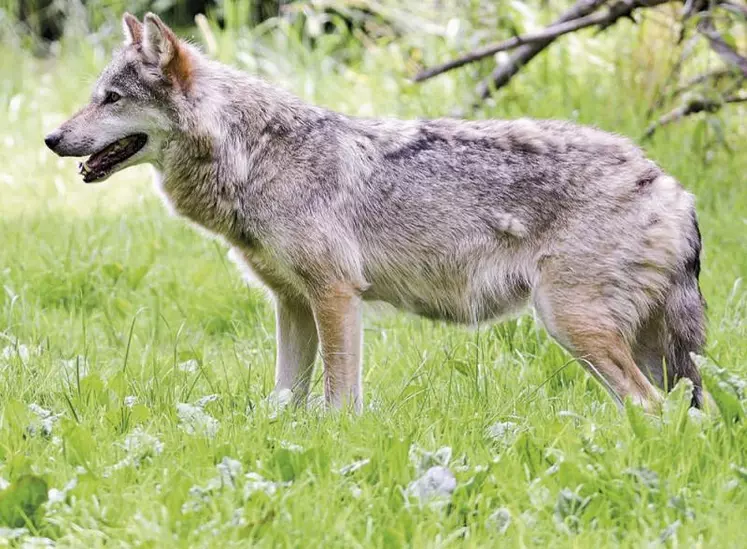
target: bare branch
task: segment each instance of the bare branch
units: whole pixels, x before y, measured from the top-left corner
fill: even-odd
[[[683,105],[669,112],[661,117],[647,128],[642,139],[648,139],[654,134],[657,129],[696,113],[703,112],[713,113],[721,109],[724,105],[738,103],[747,102],[747,94],[736,94],[724,98],[716,99],[694,98]]]
[[[548,39],[547,41],[519,46],[511,55],[506,63],[497,68],[493,73],[492,77],[497,87],[501,87],[507,83],[522,67],[554,41]],[[560,24],[581,17],[583,17],[593,12],[600,6],[604,4],[607,0],[579,0],[573,7],[559,17],[554,24]],[[483,96],[482,87],[485,85],[481,83],[477,90],[481,97]]]
[[[682,85],[672,91],[670,98],[674,98],[695,87],[706,82],[711,81],[717,82],[725,77],[734,74],[735,71],[731,69],[722,67],[718,69],[698,75],[690,79]]]
[[[478,85],[476,91],[480,99],[485,99],[492,93],[492,89],[498,89],[506,85],[515,74],[534,57],[555,40],[555,37],[544,41],[520,46],[509,59],[494,70],[489,79],[482,82]],[[601,29],[607,28],[622,17],[632,17],[632,12],[638,8],[650,8],[671,2],[671,0],[621,0],[609,8],[609,19],[605,19],[604,23],[600,24]],[[553,24],[556,25],[588,15],[594,11],[601,3],[593,2],[579,2]],[[576,11],[575,15],[570,13]]]
[[[540,31],[518,36],[480,48],[463,56],[422,71],[415,76],[414,81],[418,83],[451,70],[506,50],[512,49],[524,44],[529,44],[551,40],[580,29],[596,25],[600,23],[606,15],[598,13],[592,15],[553,25]]]
[[[716,29],[710,17],[706,16],[698,22],[697,29],[702,35],[706,37],[712,50],[716,53],[728,64],[736,66],[742,72],[743,76],[747,77],[747,59],[730,47]]]
[[[665,94],[661,94],[654,103],[650,106],[646,116],[650,118],[654,112],[663,106],[666,101],[671,101],[702,84],[710,82],[713,87],[726,78],[732,76],[737,78],[735,82],[733,91],[740,88],[744,82],[744,78],[738,75],[738,71],[730,68],[723,67],[696,76],[690,79],[680,86]]]
[[[747,6],[742,5],[726,0],[718,1],[718,5],[723,8],[734,13],[739,14],[747,18]]]
[[[480,48],[448,62],[423,70],[415,76],[414,81],[419,82],[426,80],[443,73],[490,56],[501,51],[510,50],[522,45],[549,42],[563,35],[585,28],[596,26],[603,30],[622,17],[629,17],[636,7],[649,7],[666,3],[672,0],[650,0],[646,2],[629,2],[621,1],[613,4],[607,12],[599,12],[566,20],[562,17],[557,21],[543,30],[518,36]],[[605,2],[596,2],[600,5]]]

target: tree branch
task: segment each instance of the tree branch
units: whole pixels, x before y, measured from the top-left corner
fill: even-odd
[[[747,59],[741,55],[728,45],[718,32],[709,16],[706,16],[698,22],[697,29],[707,39],[712,50],[724,60],[728,64],[738,67],[744,77],[747,77]]]
[[[442,64],[423,70],[415,76],[414,81],[419,82],[426,80],[451,70],[495,54],[501,51],[509,50],[525,44],[530,44],[550,42],[563,35],[585,28],[596,26],[603,30],[622,17],[629,17],[636,7],[649,7],[666,3],[672,0],[649,0],[642,2],[632,2],[620,1],[612,5],[608,12],[599,12],[588,15],[579,15],[571,19],[566,19],[568,13],[543,30],[518,36],[489,45]],[[592,2],[597,5],[591,9],[595,10],[605,2]]]
[[[524,45],[517,49],[507,62],[500,65],[494,70],[489,79],[478,84],[476,91],[480,99],[485,99],[492,93],[492,89],[498,89],[506,85],[515,74],[534,57],[553,42],[554,38],[545,41]],[[668,3],[673,0],[621,0],[610,7],[609,16],[600,25],[600,29],[604,30],[623,17],[628,17],[632,19],[632,12],[638,8],[649,8]],[[593,2],[587,3],[579,2],[556,22],[556,25],[566,21],[583,17],[594,11],[601,3],[592,7]],[[581,3],[585,4],[586,11],[579,9]],[[573,10],[577,11],[575,15],[568,17]]]
[[[728,0],[722,0],[718,2],[719,6],[727,10],[741,15],[747,18],[747,6],[736,4]]]
[[[725,77],[735,73],[736,72],[732,69],[722,67],[718,69],[698,75],[690,79],[682,85],[671,92],[670,99],[676,97],[693,88],[710,80],[717,82]]]
[[[511,55],[506,63],[496,68],[491,75],[496,87],[501,87],[507,83],[523,66],[529,62],[546,47],[552,43],[555,39],[548,39],[548,40],[531,44],[526,44],[518,47]],[[581,17],[588,15],[604,4],[608,0],[579,0],[575,5],[557,19],[554,24],[560,24]],[[482,83],[477,88],[478,94],[483,98],[489,95],[489,89],[486,84]]]
[[[649,139],[655,132],[659,128],[696,113],[705,112],[713,113],[721,109],[724,105],[736,103],[747,102],[747,94],[737,94],[719,99],[694,98],[685,104],[669,112],[650,125],[645,132],[642,138],[644,140]]]
[[[423,70],[414,77],[414,82],[421,82],[451,70],[506,50],[512,49],[524,44],[529,44],[551,40],[580,29],[599,24],[606,15],[598,13],[589,16],[577,18],[566,22],[554,24],[540,31],[513,37],[509,39],[489,45],[442,64]]]

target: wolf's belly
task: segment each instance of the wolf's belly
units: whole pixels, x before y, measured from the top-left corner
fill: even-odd
[[[395,278],[389,273],[369,279],[370,285],[363,295],[366,301],[382,301],[399,308],[427,318],[465,324],[475,324],[515,314],[525,306],[530,294],[529,284],[516,277],[507,276],[497,268],[481,276],[466,277],[463,273],[448,277],[414,276],[408,279]]]

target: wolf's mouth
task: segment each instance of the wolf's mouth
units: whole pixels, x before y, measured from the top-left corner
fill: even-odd
[[[141,133],[128,136],[113,143],[92,155],[85,161],[79,164],[79,172],[83,177],[83,181],[87,183],[94,182],[108,176],[116,166],[134,155],[144,147],[147,141],[147,135]]]

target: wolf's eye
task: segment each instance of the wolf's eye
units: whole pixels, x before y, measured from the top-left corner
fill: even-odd
[[[117,93],[113,91],[109,91],[105,96],[104,101],[103,99],[103,104],[111,104],[115,103],[121,99],[121,96]]]

